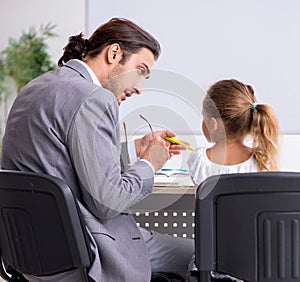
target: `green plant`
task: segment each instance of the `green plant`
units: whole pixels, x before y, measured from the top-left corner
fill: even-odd
[[[16,84],[16,88],[18,93],[24,85],[41,74],[55,68],[55,66],[52,62],[50,56],[47,51],[48,45],[47,47],[46,40],[57,35],[52,31],[56,26],[49,23],[46,26],[42,25],[39,30],[31,27],[28,32],[23,32],[19,39],[10,38],[8,47],[3,51],[1,52],[0,71],[0,89],[5,93],[7,93],[7,89],[3,84],[6,76],[12,77]]]

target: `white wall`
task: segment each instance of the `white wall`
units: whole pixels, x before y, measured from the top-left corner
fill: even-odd
[[[59,36],[51,39],[50,38],[47,42],[49,46],[49,51],[53,58],[53,61],[56,62],[62,54],[62,49],[66,44],[69,36],[81,32],[85,32],[85,0],[53,0],[49,1],[41,0],[28,0],[24,1],[14,0],[1,0],[0,19],[1,34],[0,41],[0,50],[6,49],[8,42],[8,38],[19,38],[23,30],[24,31],[28,31],[30,27],[34,27],[39,28],[42,24],[44,25],[50,22],[57,25],[56,29],[54,30]]]

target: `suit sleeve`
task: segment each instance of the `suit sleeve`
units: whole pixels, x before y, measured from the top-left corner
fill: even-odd
[[[121,165],[121,169],[123,172],[127,170],[129,168],[130,158],[126,142],[122,142],[121,145],[121,155],[120,159]]]
[[[82,192],[82,197],[85,205],[96,217],[104,219],[111,218],[126,210],[152,192],[154,174],[152,168],[145,162],[138,160],[124,169],[121,168],[121,150],[118,114],[119,109],[115,97],[108,91],[103,89],[94,91],[84,103],[79,108],[75,116],[73,126],[70,132],[70,152],[74,167],[78,176]],[[125,154],[122,158],[123,166],[128,158],[127,150],[122,150]]]

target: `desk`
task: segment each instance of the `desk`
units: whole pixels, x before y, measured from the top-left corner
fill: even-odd
[[[195,193],[195,188],[190,186],[175,187],[169,186],[165,187],[161,186],[159,187],[154,187],[153,193],[131,208],[131,211],[136,221],[138,226],[165,234],[173,235],[175,237],[194,238]]]

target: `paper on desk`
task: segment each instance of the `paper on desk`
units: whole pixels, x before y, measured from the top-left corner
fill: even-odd
[[[162,168],[154,174],[159,175],[164,175],[170,177],[168,176],[181,175],[188,175],[188,170],[179,168],[175,169],[177,168]]]
[[[155,175],[154,178],[154,186],[179,186],[177,187],[186,186],[194,186],[194,185],[190,176],[186,174],[178,174],[170,176],[162,175]]]

